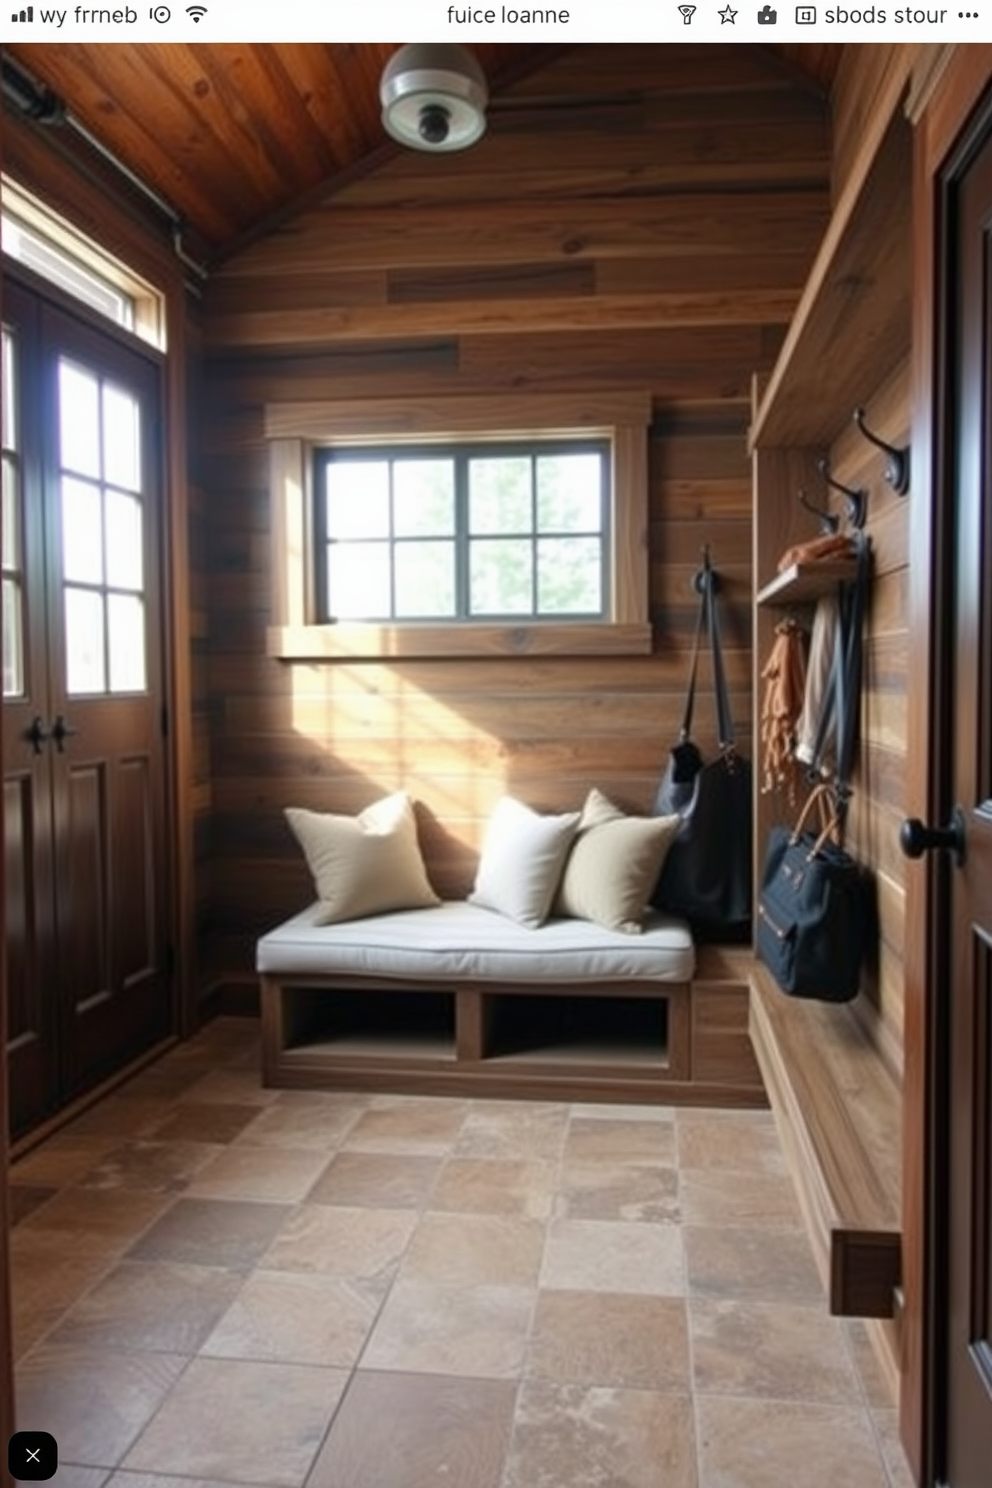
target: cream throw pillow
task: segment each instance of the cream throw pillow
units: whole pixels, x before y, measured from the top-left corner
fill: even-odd
[[[605,927],[629,933],[642,931],[645,912],[669,847],[681,821],[677,815],[649,818],[627,816],[595,787],[588,794],[579,823],[578,834],[568,858],[554,909],[556,915],[590,920]]]
[[[538,928],[547,917],[559,883],[564,862],[579,822],[579,812],[549,816],[541,816],[509,796],[498,800],[488,823],[473,892],[469,896],[470,902],[494,910],[530,928]]]
[[[286,808],[285,815],[305,855],[321,906],[320,923],[328,924],[401,909],[433,906],[441,903],[429,882],[420,852],[412,802],[405,792],[397,792],[370,805],[355,817],[319,813],[300,808]]]

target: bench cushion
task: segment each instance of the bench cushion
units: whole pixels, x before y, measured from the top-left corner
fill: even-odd
[[[313,905],[264,935],[257,944],[256,967],[261,975],[330,977],[346,974],[445,981],[497,980],[523,982],[591,983],[628,980],[688,982],[694,973],[695,955],[691,933],[683,920],[654,913],[648,915],[642,935],[633,936],[578,919],[551,919],[538,929],[526,928],[490,910],[464,901],[448,901],[435,908],[406,910],[333,925],[320,924],[320,905]]]

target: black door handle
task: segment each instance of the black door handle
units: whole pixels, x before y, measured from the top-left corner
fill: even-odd
[[[959,866],[964,862],[966,845],[964,814],[960,807],[956,807],[948,824],[941,828],[928,826],[916,818],[905,819],[900,830],[900,844],[903,852],[908,858],[919,859],[926,851],[945,850],[952,852]]]
[[[45,724],[40,716],[36,715],[24,733],[24,738],[32,744],[33,752],[37,755],[42,754],[42,747],[52,736],[53,731]]]
[[[58,751],[64,753],[65,739],[77,735],[80,731],[75,727],[70,725],[63,715],[57,715],[51,730],[51,736],[54,740]]]

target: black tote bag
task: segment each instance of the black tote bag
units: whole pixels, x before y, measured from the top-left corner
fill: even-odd
[[[740,941],[749,937],[752,909],[752,763],[737,753],[722,654],[717,608],[715,576],[707,559],[697,581],[701,594],[685,710],[679,740],[672,749],[653,804],[655,815],[678,815],[681,821],[651,901],[655,907],[688,920],[697,941]],[[701,635],[704,628],[708,631],[718,715],[719,755],[706,762],[691,736]]]
[[[840,621],[832,671],[832,684],[824,700],[814,748],[814,771],[818,769],[831,719],[836,731],[835,781],[814,788],[793,831],[780,825],[770,831],[761,875],[755,943],[756,953],[772,973],[780,989],[789,996],[838,1003],[851,1001],[858,993],[862,968],[877,937],[877,908],[873,879],[842,846],[850,778],[857,738],[862,660],[861,636],[868,581],[868,547],[863,535],[859,543],[857,578],[841,592]],[[828,820],[818,833],[806,826],[814,804],[829,801]]]

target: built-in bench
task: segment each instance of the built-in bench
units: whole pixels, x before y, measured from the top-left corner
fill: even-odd
[[[851,1007],[791,999],[782,994],[763,965],[755,961],[751,974],[751,1037],[794,1178],[814,1251],[834,1315],[889,1319],[896,1315],[901,1271],[901,1094],[897,1081],[870,1042]]]
[[[410,910],[321,926],[316,904],[268,933],[258,943],[265,1084],[281,1087],[374,1089],[400,1092],[755,1106],[767,1104],[747,1035],[747,984],[709,947],[699,957],[683,921],[651,914],[641,934],[625,934],[579,919],[552,919],[537,929],[525,928],[490,910],[463,901]],[[710,983],[699,983],[701,964],[713,971]]]

